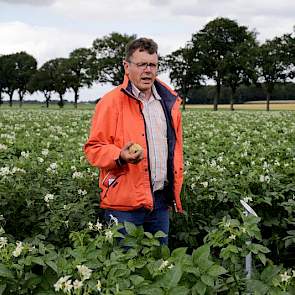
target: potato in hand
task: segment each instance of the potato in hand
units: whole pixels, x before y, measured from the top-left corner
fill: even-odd
[[[133,144],[129,147],[129,152],[132,154],[142,150],[143,149],[139,144],[135,143]]]

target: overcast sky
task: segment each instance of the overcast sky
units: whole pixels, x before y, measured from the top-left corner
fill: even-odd
[[[240,25],[244,25],[258,33],[257,37],[260,42],[287,33],[291,33],[295,24],[295,0],[289,0],[147,0],[0,0],[0,54],[14,53],[23,50],[34,56],[38,61],[38,66],[50,59],[58,57],[66,57],[73,49],[81,47],[90,47],[94,39],[108,35],[112,32],[118,32],[124,34],[151,37],[159,44],[159,54],[164,55],[185,45],[185,42],[191,39],[192,34],[200,30],[211,20],[217,17],[226,17],[236,20]],[[94,100],[112,87],[109,85],[103,86],[96,84],[89,90],[82,90],[81,95],[81,100]],[[164,81],[169,82],[168,78],[163,76]],[[39,98],[43,99],[41,93]]]

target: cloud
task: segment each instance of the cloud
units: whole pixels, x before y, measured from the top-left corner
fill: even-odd
[[[171,1],[169,0],[149,0],[149,1],[152,5],[159,6],[165,6],[169,5]]]
[[[0,0],[0,2],[6,2],[10,4],[24,4],[38,6],[47,6],[53,4],[56,0],[24,0]]]
[[[120,22],[123,24],[132,20],[142,20],[148,16],[152,18],[154,17],[154,8],[146,1],[122,0],[111,0],[105,1],[89,0],[85,1],[77,0],[57,0],[53,6],[56,12],[64,15],[71,18],[75,19],[75,18],[87,20],[91,19],[92,20],[111,22]],[[135,29],[137,24],[134,24]]]
[[[33,26],[20,22],[11,22],[7,23],[0,23],[0,40],[6,40],[0,43],[0,54],[6,54],[24,51],[34,56],[39,61],[39,66],[50,59],[60,57],[67,57],[71,51],[77,48],[91,46],[94,37],[84,33],[52,27],[41,27]]]

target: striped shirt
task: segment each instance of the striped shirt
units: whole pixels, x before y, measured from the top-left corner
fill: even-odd
[[[132,83],[132,90],[135,97],[142,102],[143,106],[143,113],[146,124],[150,166],[153,191],[164,189],[164,185],[167,180],[167,162],[168,156],[167,133],[167,126],[166,119],[160,100],[162,99],[157,92],[154,85],[152,87],[152,92],[151,97],[147,100],[145,97],[144,93],[140,92]]]

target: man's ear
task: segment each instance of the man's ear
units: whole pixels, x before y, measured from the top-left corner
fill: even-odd
[[[129,74],[129,63],[125,60],[123,60],[123,64],[125,72],[125,74]]]

